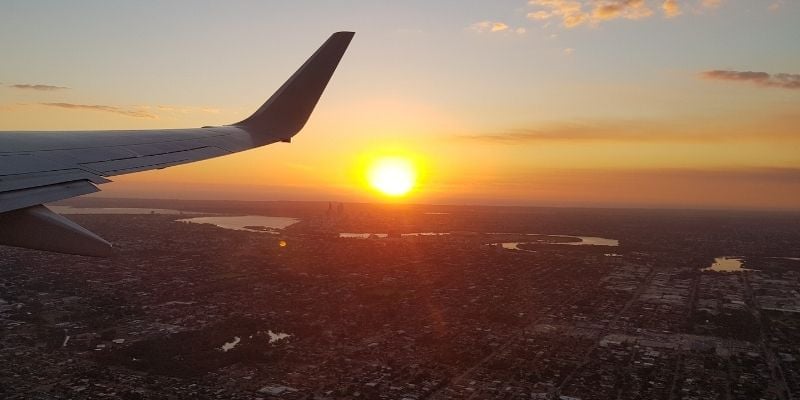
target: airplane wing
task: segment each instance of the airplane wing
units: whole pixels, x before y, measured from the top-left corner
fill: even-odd
[[[73,254],[96,256],[111,255],[111,244],[87,230],[48,209],[41,204],[99,191],[97,185],[110,182],[107,177],[188,163],[225,155],[278,142],[289,142],[304,126],[354,35],[350,32],[336,32],[254,113],[240,122],[226,126],[186,129],[111,131],[0,132],[0,244]]]

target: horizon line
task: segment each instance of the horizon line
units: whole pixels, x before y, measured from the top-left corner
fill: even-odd
[[[272,200],[256,199],[225,199],[177,198],[136,197],[89,196],[71,198],[54,202],[47,204],[61,204],[88,200],[135,201],[164,201],[187,202],[203,202],[226,203],[234,202],[247,203],[334,203],[361,205],[407,207],[476,207],[499,208],[583,209],[594,210],[629,210],[662,211],[714,211],[745,212],[784,213],[800,213],[800,205],[796,208],[738,207],[712,206],[693,206],[649,205],[623,204],[611,205],[599,203],[595,204],[500,204],[474,203],[407,203],[395,201],[375,202],[343,200],[296,200],[278,199]]]

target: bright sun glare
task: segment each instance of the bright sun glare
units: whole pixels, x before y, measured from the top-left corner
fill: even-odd
[[[374,162],[368,169],[368,180],[371,186],[386,195],[396,197],[407,194],[414,186],[416,178],[416,172],[414,167],[409,160],[402,158],[382,158]]]

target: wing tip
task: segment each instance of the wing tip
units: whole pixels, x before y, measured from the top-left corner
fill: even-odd
[[[258,140],[262,136],[273,139],[286,140],[298,133],[306,123],[325,89],[355,34],[351,31],[334,32],[317,51],[252,115],[245,119],[233,125],[244,129],[255,135]]]

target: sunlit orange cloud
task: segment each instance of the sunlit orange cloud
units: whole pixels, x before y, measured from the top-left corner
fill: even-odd
[[[479,33],[490,32],[501,32],[506,31],[510,28],[508,25],[502,22],[490,21],[482,21],[474,23],[469,28],[474,31]]]
[[[677,0],[665,0],[662,4],[662,9],[666,17],[670,18],[675,17],[682,14],[681,8]]]
[[[529,4],[536,9],[527,14],[529,19],[537,21],[544,21],[552,19],[561,20],[562,26],[569,28],[585,25],[596,26],[602,22],[617,19],[637,20],[652,17],[655,13],[654,9],[661,8],[665,17],[672,18],[682,14],[682,8],[687,5],[698,10],[719,8],[723,0],[702,0],[698,2],[673,0],[529,0]]]
[[[651,16],[653,12],[644,0],[621,0],[617,1],[612,1],[598,2],[595,6],[592,12],[592,18],[595,20],[607,20],[619,18],[632,19],[639,19]]]
[[[513,33],[519,35],[523,35],[527,33],[527,29],[523,27],[512,28],[505,22],[484,20],[472,24],[467,28],[471,31],[479,34],[490,33]]]

